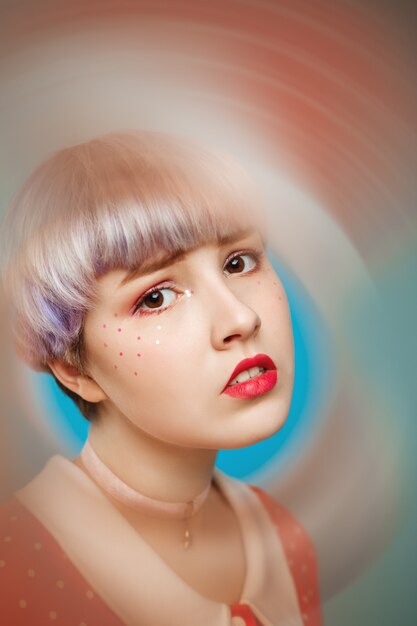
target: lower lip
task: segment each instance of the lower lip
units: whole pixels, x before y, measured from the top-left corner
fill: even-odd
[[[248,399],[264,394],[273,389],[277,382],[278,376],[277,370],[267,370],[262,374],[246,381],[232,386],[226,387],[223,393],[235,398]]]

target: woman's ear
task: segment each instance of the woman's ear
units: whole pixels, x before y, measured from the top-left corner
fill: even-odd
[[[109,398],[98,384],[90,377],[80,373],[78,369],[74,366],[61,359],[56,359],[47,363],[49,367],[55,376],[66,388],[75,393],[88,402],[96,403]]]

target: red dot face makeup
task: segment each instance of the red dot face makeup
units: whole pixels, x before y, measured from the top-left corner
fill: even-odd
[[[291,400],[294,364],[292,329],[288,306],[283,288],[264,251],[261,238],[255,231],[225,244],[210,244],[192,250],[179,260],[152,273],[141,275],[128,282],[122,282],[128,272],[120,269],[109,272],[98,280],[98,304],[86,314],[84,339],[91,375],[106,394],[116,415],[121,415],[152,436],[175,445],[218,449],[248,445],[269,436],[281,428],[287,416]],[[259,393],[251,398],[224,392],[239,363],[246,359],[256,359],[257,355],[267,355],[277,369],[276,384],[271,388],[258,386]],[[232,384],[241,385],[241,380],[263,375],[265,369],[256,365],[239,373]]]

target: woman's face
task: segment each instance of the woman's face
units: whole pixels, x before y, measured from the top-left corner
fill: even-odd
[[[283,426],[289,410],[293,386],[294,360],[292,328],[286,295],[282,285],[265,254],[261,237],[256,231],[237,234],[236,240],[199,247],[157,268],[141,268],[141,273],[131,276],[124,270],[113,270],[98,280],[98,305],[88,312],[85,323],[84,338],[89,373],[107,395],[106,415],[119,412],[149,435],[172,444],[197,448],[224,449],[249,445],[272,435]],[[277,381],[273,388],[261,387],[260,393],[246,397],[235,397],[224,390],[239,361],[259,355],[268,355],[277,368]]]

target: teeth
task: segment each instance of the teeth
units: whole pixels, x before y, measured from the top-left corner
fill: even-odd
[[[253,367],[243,371],[229,383],[229,386],[233,386],[236,384],[244,382],[261,374],[266,370],[265,368],[256,366],[258,367]]]

